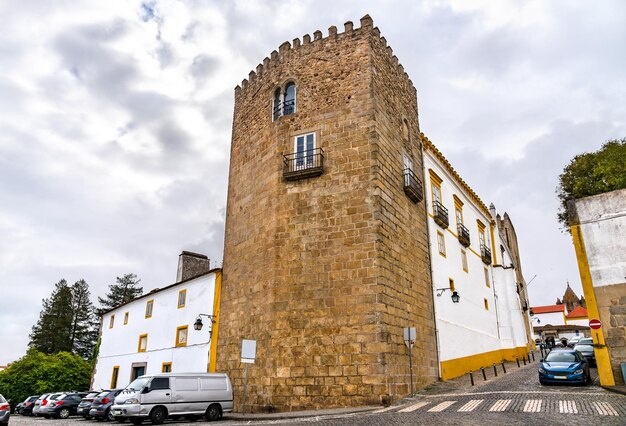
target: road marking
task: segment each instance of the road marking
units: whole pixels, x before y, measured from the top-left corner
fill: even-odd
[[[382,413],[398,408],[397,406],[390,406],[388,407],[374,411],[372,412],[375,413]]]
[[[597,410],[598,414],[602,416],[619,416],[619,415],[609,402],[592,402],[593,407]]]
[[[455,403],[457,401],[444,401],[428,410],[428,412],[440,412],[446,409]]]
[[[491,406],[491,407],[489,411],[500,412],[505,411],[511,403],[513,401],[509,399],[502,399],[497,401]]]
[[[480,399],[481,400],[471,400],[464,405],[460,408],[459,407],[458,412],[470,412],[476,409],[484,400]]]
[[[559,400],[559,413],[572,414],[577,414],[578,412],[577,407],[575,401],[567,400]]]
[[[398,411],[399,413],[403,413],[412,412],[429,404],[431,403],[426,401],[422,401]]]
[[[523,409],[524,412],[540,412],[541,410],[542,400],[532,399],[531,400],[527,400],[525,405]]]
[[[560,390],[558,391],[491,391],[479,392],[457,393],[426,395],[419,395],[420,397],[431,398],[474,396],[491,395],[495,394],[502,395],[500,394],[515,395],[557,395],[564,396],[562,395],[585,396],[606,396],[612,394],[608,391],[596,392],[565,392]]]

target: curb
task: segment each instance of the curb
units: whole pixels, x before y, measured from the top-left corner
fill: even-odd
[[[383,408],[382,406],[368,406],[364,407],[359,407],[315,410],[298,411],[275,413],[251,413],[244,415],[240,413],[225,413],[222,419],[229,420],[237,420],[241,421],[252,420],[258,421],[263,420],[279,420],[326,416],[353,414],[372,411]]]
[[[626,386],[601,386],[602,388],[614,393],[623,394],[621,395],[626,395]]]

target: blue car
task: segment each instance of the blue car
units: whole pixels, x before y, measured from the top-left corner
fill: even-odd
[[[572,349],[554,349],[541,362],[539,368],[539,380],[542,385],[550,383],[574,383],[583,384],[591,382],[589,363],[580,352]]]

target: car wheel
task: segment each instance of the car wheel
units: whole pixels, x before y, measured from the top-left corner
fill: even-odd
[[[109,408],[105,413],[105,418],[106,416],[107,420],[112,421],[116,418],[115,417]]]
[[[51,416],[47,415],[42,416],[46,419],[50,419],[50,417]]]
[[[150,419],[152,423],[152,424],[156,425],[161,424],[164,422],[167,415],[167,412],[165,408],[160,406],[156,406],[158,407],[154,407],[150,413]]]
[[[219,404],[213,404],[208,407],[206,411],[205,416],[208,421],[216,421],[220,419],[222,414],[221,408]]]
[[[124,423],[126,422],[126,418],[125,417],[121,417],[117,416],[119,417],[115,417],[115,420],[119,423]]]
[[[58,414],[59,418],[63,419],[67,419],[69,417],[70,413],[69,409],[65,408],[62,408],[59,412]]]

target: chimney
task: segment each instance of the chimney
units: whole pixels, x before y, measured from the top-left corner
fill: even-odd
[[[210,259],[205,255],[187,251],[183,251],[179,256],[177,275],[176,282],[179,282],[200,276],[210,271]]]

